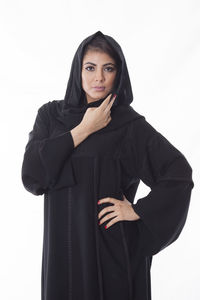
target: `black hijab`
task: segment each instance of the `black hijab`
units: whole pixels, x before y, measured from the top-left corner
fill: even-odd
[[[82,62],[85,46],[94,38],[99,35],[103,37],[110,45],[114,49],[118,56],[120,60],[120,65],[112,92],[112,95],[117,94],[111,109],[111,120],[107,126],[98,131],[99,132],[111,130],[120,127],[124,124],[132,120],[144,117],[135,111],[130,105],[133,100],[133,96],[131,84],[125,59],[124,55],[120,46],[113,38],[107,35],[104,35],[101,31],[97,31],[97,32],[91,35],[82,41],[77,50],[75,54],[72,62],[70,74],[64,99],[60,101],[56,101],[57,117],[60,121],[65,123],[66,128],[70,130],[74,127],[80,123],[88,107],[96,107],[100,105],[105,99],[108,95],[98,100],[88,103],[87,102],[85,93],[82,88],[81,71],[82,73]]]

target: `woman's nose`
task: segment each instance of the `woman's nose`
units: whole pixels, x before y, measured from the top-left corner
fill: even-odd
[[[97,71],[95,75],[95,79],[99,81],[104,79],[103,71],[102,70],[98,70],[100,71]]]

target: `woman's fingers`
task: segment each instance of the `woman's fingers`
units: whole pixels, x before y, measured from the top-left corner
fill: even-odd
[[[107,224],[107,228],[119,221],[125,221],[123,220],[133,221],[137,220],[141,217],[135,213],[131,204],[126,198],[124,195],[123,199],[125,199],[122,201],[118,199],[110,197],[103,198],[98,201],[98,204],[109,202],[113,204],[115,205],[113,205],[107,206],[100,211],[98,215],[99,222],[99,226],[100,225],[106,221],[113,217],[115,217],[114,219],[110,220]]]
[[[109,94],[107,98],[103,101],[99,107],[100,109],[105,110],[105,109],[108,110],[110,109],[116,97],[116,95],[110,102],[111,96],[113,94]]]
[[[117,95],[113,96],[112,100],[110,101],[104,111],[107,112],[111,113],[110,112],[111,108],[113,104],[116,97],[116,96]]]
[[[113,94],[109,94],[106,98],[101,104],[99,107],[100,109],[104,110],[107,106],[111,98],[111,95]]]
[[[110,109],[111,108],[113,104],[116,97],[115,95],[108,104],[106,110],[107,108]]]

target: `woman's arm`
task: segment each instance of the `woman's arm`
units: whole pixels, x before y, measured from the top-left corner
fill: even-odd
[[[61,186],[74,184],[73,172],[71,163],[68,159],[76,146],[82,142],[89,135],[83,126],[78,125],[70,131],[62,133],[54,137],[49,136],[50,123],[48,111],[49,103],[46,103],[39,108],[32,130],[29,134],[29,139],[25,149],[22,165],[21,175],[23,184],[27,190],[35,195],[41,195],[49,189],[61,187]],[[61,179],[62,175],[65,175],[65,182]]]
[[[184,155],[167,140],[162,134],[157,131],[144,119],[136,121],[130,132],[129,138],[131,153],[133,157],[129,162],[129,166],[126,168],[131,168],[137,178],[140,178],[151,190],[148,195],[137,200],[137,203],[133,204],[134,211],[141,217],[137,222],[140,233],[140,241],[141,249],[145,255],[154,255],[169,245],[177,239],[183,229],[187,216],[190,202],[191,192],[194,185],[192,178],[192,169]]]

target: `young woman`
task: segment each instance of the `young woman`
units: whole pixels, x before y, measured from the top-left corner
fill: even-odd
[[[150,272],[152,257],[175,241],[181,232],[186,220],[193,186],[192,169],[184,155],[147,121],[145,117],[134,110],[130,105],[133,100],[132,90],[125,59],[121,47],[112,37],[99,31],[83,40],[75,53],[64,99],[50,101],[42,105],[38,110],[35,122],[25,149],[22,167],[22,180],[25,188],[35,195],[44,195],[44,231],[41,284],[41,300],[151,300],[151,281]],[[148,195],[134,202],[135,195],[141,179],[151,190]]]

